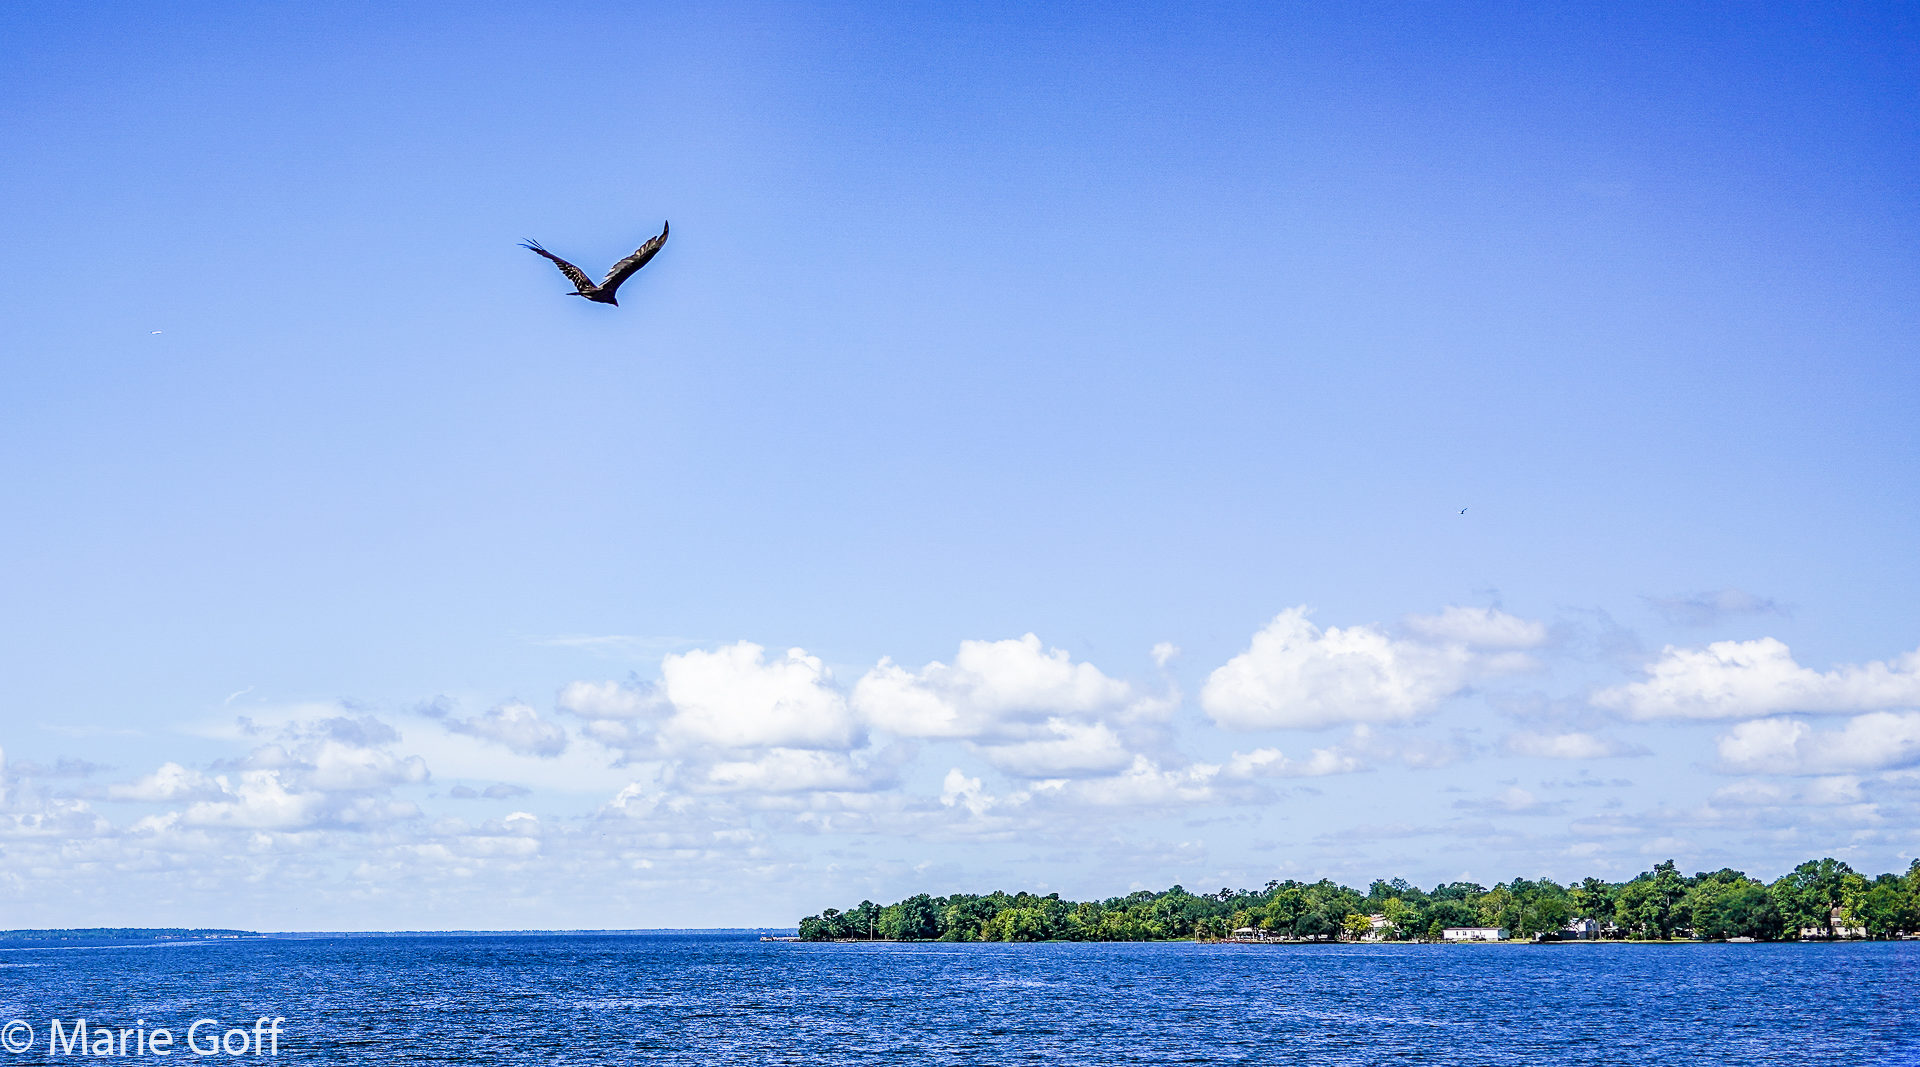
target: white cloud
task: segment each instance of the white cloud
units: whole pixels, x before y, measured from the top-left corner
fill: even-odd
[[[185,811],[183,820],[190,825],[223,826],[271,830],[292,830],[304,828],[320,822],[326,813],[327,797],[320,792],[289,790],[275,770],[254,770],[241,773],[237,787],[221,781],[224,799],[194,803]]]
[[[1767,807],[1795,805],[1831,806],[1860,804],[1864,799],[1861,779],[1849,774],[1810,779],[1797,786],[1763,779],[1741,779],[1715,791],[1712,798],[1716,804],[1747,807]]]
[[[1548,632],[1545,622],[1520,618],[1492,608],[1475,608],[1449,605],[1436,615],[1412,615],[1405,620],[1409,629],[1437,642],[1492,649],[1520,649],[1537,647],[1547,642]]]
[[[217,798],[224,793],[219,784],[203,773],[173,762],[167,762],[151,774],[133,782],[108,786],[108,798],[115,800],[158,802]]]
[[[564,728],[541,717],[537,710],[525,703],[513,702],[497,706],[481,715],[463,719],[449,717],[445,721],[449,729],[495,742],[516,753],[542,757],[557,756],[567,748],[568,736]]]
[[[856,765],[846,754],[809,749],[773,748],[751,759],[720,761],[704,769],[696,787],[707,791],[771,794],[824,791],[864,792],[875,787],[874,775]]]
[[[1374,626],[1318,628],[1308,620],[1306,607],[1287,609],[1254,636],[1248,649],[1211,673],[1200,694],[1201,705],[1217,724],[1230,729],[1312,728],[1347,722],[1390,722],[1414,719],[1465,685],[1474,656],[1463,644],[1439,645],[1395,639]]]
[[[884,659],[858,682],[852,694],[852,705],[864,720],[894,736],[918,738],[980,738],[1021,736],[1037,726],[1068,717],[1087,717],[1123,709],[1136,698],[1128,683],[1108,677],[1089,663],[1074,663],[1065,650],[1044,648],[1038,637],[1030,633],[1018,639],[997,641],[963,640],[952,665],[935,661],[913,672]]]
[[[1492,796],[1481,798],[1463,798],[1454,802],[1453,807],[1463,810],[1494,814],[1548,814],[1561,809],[1562,804],[1544,802],[1531,791],[1516,785],[1511,785]]]
[[[945,776],[940,797],[941,804],[946,807],[962,806],[976,816],[983,815],[997,803],[997,799],[985,793],[980,777],[967,777],[959,768],[951,768]]]
[[[1336,747],[1313,749],[1305,761],[1290,759],[1280,749],[1260,748],[1247,753],[1234,753],[1227,762],[1226,775],[1236,778],[1288,777],[1312,777],[1355,772],[1365,769],[1360,759]]]
[[[1728,768],[1744,772],[1798,775],[1839,773],[1888,769],[1920,764],[1920,712],[1875,712],[1853,717],[1840,730],[1817,730],[1804,721],[1783,718],[1763,719],[1739,724],[1717,742],[1720,759]]]
[[[1102,723],[1079,723],[1055,718],[1046,723],[1046,735],[1022,741],[978,745],[978,751],[998,768],[1009,773],[1030,778],[1070,777],[1079,775],[1112,773],[1130,765],[1130,754],[1114,731]]]
[[[1168,663],[1179,656],[1181,651],[1179,647],[1170,642],[1164,642],[1155,643],[1150,653],[1157,667],[1165,668]]]
[[[1572,732],[1552,734],[1521,730],[1504,738],[1504,747],[1509,754],[1538,758],[1582,760],[1645,754],[1645,749],[1585,732]]]
[[[1540,802],[1536,796],[1524,788],[1513,786],[1504,790],[1494,798],[1494,804],[1503,810],[1515,813],[1527,812],[1539,806]]]
[[[1069,783],[1046,783],[1052,790],[1082,803],[1101,806],[1134,807],[1188,805],[1207,802],[1217,798],[1211,783],[1221,769],[1216,765],[1194,764],[1184,769],[1163,769],[1154,761],[1141,754],[1135,757],[1127,769],[1118,775]]]
[[[1785,712],[1855,712],[1920,705],[1920,650],[1890,660],[1840,666],[1823,674],[1797,664],[1786,644],[1770,637],[1746,642],[1718,641],[1701,650],[1668,646],[1657,661],[1646,667],[1646,680],[1599,691],[1592,702],[1639,720],[1662,718],[1718,719],[1760,716]]]
[[[672,709],[659,733],[670,746],[706,745],[727,748],[781,747],[787,748],[843,749],[855,747],[860,735],[856,722],[821,661],[796,648],[769,662],[761,646],[744,641],[711,651],[697,650],[663,658],[661,691]]]
[[[577,681],[568,684],[561,689],[556,702],[560,709],[580,717],[592,720],[623,720],[635,718],[653,709],[656,699],[646,691],[611,681],[597,682]]]
[[[179,827],[227,828],[258,831],[291,832],[330,827],[381,825],[418,816],[415,805],[391,796],[395,787],[423,783],[430,777],[420,757],[396,755],[389,747],[400,738],[391,726],[372,716],[329,715],[312,719],[295,719],[276,714],[273,732],[252,719],[240,719],[234,740],[271,736],[273,740],[256,746],[242,759],[224,764],[238,773],[209,775],[170,761],[142,779],[108,787],[109,799],[155,803],[188,802],[186,808],[141,819],[135,826],[143,832],[170,833]]]
[[[421,783],[428,779],[425,763],[417,757],[400,757],[381,748],[360,747],[329,738],[306,748],[301,754],[307,764],[299,778],[301,786],[323,793],[378,791],[395,785]]]

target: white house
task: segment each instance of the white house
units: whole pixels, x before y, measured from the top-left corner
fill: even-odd
[[[1559,940],[1586,940],[1597,939],[1599,932],[1598,923],[1592,919],[1576,919],[1565,926],[1559,933]]]
[[[1386,940],[1394,927],[1383,914],[1368,915],[1369,923],[1369,930],[1360,937],[1366,941],[1379,941]]]
[[[1448,927],[1443,929],[1443,940],[1460,942],[1469,941],[1500,941],[1507,940],[1510,934],[1507,928],[1499,927]]]
[[[1867,935],[1864,926],[1849,922],[1844,916],[1843,910],[1837,906],[1830,910],[1828,926],[1805,926],[1799,929],[1800,940],[1825,940],[1830,936],[1835,939],[1864,939]]]

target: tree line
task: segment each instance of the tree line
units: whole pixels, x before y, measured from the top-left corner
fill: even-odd
[[[1903,874],[1861,875],[1844,862],[1827,858],[1805,862],[1769,884],[1732,869],[1683,875],[1671,859],[1622,883],[1590,877],[1565,886],[1550,879],[1515,878],[1491,887],[1452,881],[1424,891],[1402,879],[1373,881],[1365,893],[1333,882],[1270,881],[1263,887],[1194,894],[1181,887],[1080,902],[1029,893],[918,895],[884,906],[866,900],[846,912],[830,908],[800,920],[799,935],[806,940],[982,941],[1140,941],[1226,938],[1247,927],[1270,939],[1325,941],[1375,937],[1391,940],[1439,940],[1447,927],[1504,927],[1516,938],[1555,934],[1578,920],[1593,920],[1602,938],[1637,940],[1752,938],[1758,940],[1846,937],[1891,938],[1920,931],[1920,859]]]
[[[220,929],[160,928],[69,928],[65,929],[22,929],[0,930],[0,941],[119,941],[232,938],[255,936],[251,931]]]

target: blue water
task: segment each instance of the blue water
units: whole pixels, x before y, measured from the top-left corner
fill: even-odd
[[[782,944],[722,935],[473,936],[286,939],[114,948],[0,950],[0,1025],[17,1018],[34,1026],[35,1046],[0,1063],[70,1062],[88,1057],[47,1052],[49,1019],[134,1028],[137,1020],[175,1030],[175,1057],[141,1057],[133,1036],[127,1058],[156,1063],[222,1062],[184,1050],[185,1030],[197,1018],[221,1020],[197,1036],[202,1049],[226,1028],[247,1027],[248,1060],[324,1064],[1216,1064],[1920,1064],[1920,942],[1834,945],[1206,946],[1187,944],[894,945]],[[252,1026],[258,1016],[283,1017],[277,1057],[251,1053]]]

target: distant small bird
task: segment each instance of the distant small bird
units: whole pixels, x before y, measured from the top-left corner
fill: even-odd
[[[1467,513],[1468,509],[1467,507],[1463,507],[1459,512],[1460,515],[1463,515]]]
[[[664,221],[662,232],[645,243],[633,253],[614,265],[599,284],[594,284],[587,274],[571,263],[545,250],[536,240],[528,239],[522,246],[551,261],[574,285],[577,291],[571,294],[591,301],[617,306],[616,291],[628,278],[648,263],[659,251],[668,238],[668,226]]]

